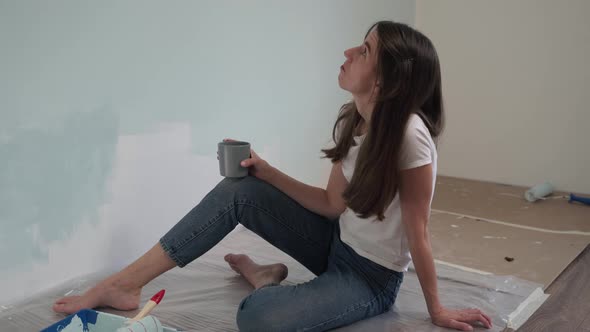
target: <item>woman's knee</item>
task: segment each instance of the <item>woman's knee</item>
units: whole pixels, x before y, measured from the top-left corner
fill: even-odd
[[[261,181],[251,176],[241,178],[225,178],[218,183],[214,189],[215,192],[219,194],[226,195],[237,198],[241,198],[246,197],[256,192],[257,181]]]

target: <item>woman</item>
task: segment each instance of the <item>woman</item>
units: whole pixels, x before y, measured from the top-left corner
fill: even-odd
[[[279,285],[289,272],[284,264],[258,265],[245,255],[229,254],[224,258],[232,268],[246,278],[256,290],[240,302],[236,322],[241,331],[325,331],[389,311],[393,305],[405,272],[412,258],[433,324],[463,330],[471,330],[474,323],[491,328],[491,318],[476,309],[452,310],[442,307],[438,298],[435,271],[427,227],[436,174],[436,148],[433,140],[441,133],[443,117],[440,70],[436,52],[428,38],[403,23],[377,22],[368,32],[362,45],[346,50],[338,79],[340,87],[353,94],[353,101],[343,106],[332,132],[336,147],[323,151],[333,164],[326,190],[298,182],[271,166],[254,152],[241,165],[249,168],[250,176],[240,179],[224,179],[150,250],[126,268],[104,280],[81,296],[63,298],[55,302],[53,310],[70,314],[87,307],[108,306],[128,311],[138,307],[142,287],[157,276],[176,266],[183,267],[209,250],[240,223],[301,263],[318,277],[300,285]]]

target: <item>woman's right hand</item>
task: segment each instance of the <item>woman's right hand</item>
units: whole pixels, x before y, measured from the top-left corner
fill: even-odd
[[[473,327],[471,324],[476,326],[481,325],[487,329],[492,327],[492,319],[478,309],[470,309],[454,310],[441,307],[439,311],[431,315],[432,321],[435,325],[448,328],[464,331],[473,331]]]
[[[241,166],[249,168],[249,174],[256,177],[260,179],[268,182],[271,176],[273,171],[273,167],[267,162],[261,158],[256,154],[252,148],[250,150],[251,154],[250,158],[241,161]],[[237,141],[233,139],[225,138],[227,139],[223,139],[224,142],[231,141]],[[219,156],[216,158],[219,159]]]

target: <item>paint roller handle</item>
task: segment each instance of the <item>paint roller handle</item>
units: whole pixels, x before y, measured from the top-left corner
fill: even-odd
[[[162,289],[151,298],[137,315],[131,319],[127,322],[128,324],[142,319],[148,315],[160,302],[164,296],[166,290]]]
[[[573,194],[570,194],[569,201],[567,202],[571,203],[574,202],[578,202],[586,205],[590,205],[590,198],[578,196]]]

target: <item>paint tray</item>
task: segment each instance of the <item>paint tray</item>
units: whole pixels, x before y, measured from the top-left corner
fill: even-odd
[[[128,318],[112,314],[97,311],[89,309],[83,309],[40,331],[43,332],[115,332],[118,328],[122,327]],[[178,330],[166,327],[162,327],[162,329],[154,330],[153,332],[176,332]]]

